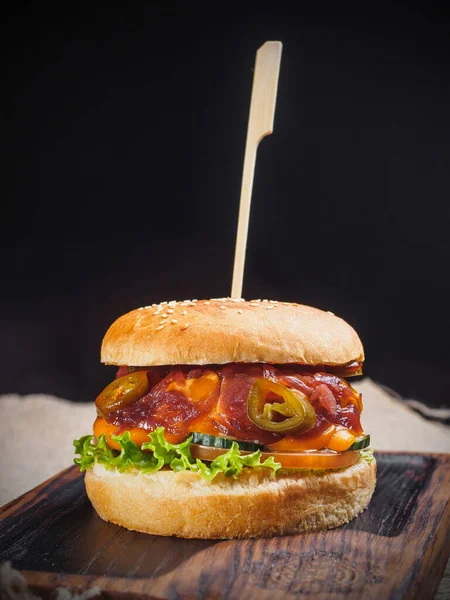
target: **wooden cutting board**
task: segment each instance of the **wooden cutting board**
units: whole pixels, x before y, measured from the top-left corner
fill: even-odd
[[[377,487],[369,508],[351,523],[331,531],[267,539],[214,541],[165,538],[132,532],[102,521],[93,510],[85,493],[83,476],[74,465],[0,509],[0,563],[7,561],[25,576],[32,591],[43,598],[52,598],[57,587],[66,587],[76,592],[97,586],[101,591],[100,598],[157,599],[226,599],[289,600],[294,598],[376,600],[395,599],[432,599],[439,585],[450,551],[450,454],[381,453],[376,453],[378,469]]]

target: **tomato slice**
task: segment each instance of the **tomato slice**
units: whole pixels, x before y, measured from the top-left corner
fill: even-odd
[[[347,467],[357,463],[359,456],[359,451],[351,451],[343,453],[338,453],[331,451],[312,451],[308,452],[262,452],[261,457],[261,462],[272,456],[276,462],[279,462],[283,468],[322,469]],[[226,452],[226,450],[218,448],[194,444],[191,444],[190,448],[192,457],[202,460],[211,461]],[[250,452],[241,450],[240,454],[250,454]]]

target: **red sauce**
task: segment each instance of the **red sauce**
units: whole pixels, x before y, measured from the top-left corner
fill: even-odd
[[[300,439],[317,437],[331,424],[340,425],[349,429],[357,436],[363,433],[360,421],[360,415],[362,408],[361,395],[353,389],[345,379],[324,371],[317,371],[298,365],[275,366],[271,365],[234,363],[227,365],[209,365],[202,367],[179,366],[173,367],[154,367],[147,369],[151,388],[149,392],[130,407],[120,409],[109,415],[108,422],[117,425],[120,432],[136,427],[151,431],[160,426],[166,427],[166,431],[183,439],[194,431],[218,435],[226,435],[247,441],[256,441],[268,445],[282,439],[283,435],[263,431],[250,421],[247,414],[247,399],[250,388],[255,378],[262,377],[274,380],[288,387],[299,390],[307,396],[316,412],[316,424],[313,429],[296,437]],[[175,381],[182,389],[188,379],[197,378],[207,371],[215,371],[218,376],[217,385],[207,397],[197,400],[188,397],[181,391],[166,391],[169,385]],[[120,367],[117,373],[126,374],[125,367]]]

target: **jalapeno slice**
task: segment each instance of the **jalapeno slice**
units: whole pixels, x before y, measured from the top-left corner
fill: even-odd
[[[97,409],[97,413],[104,418],[117,409],[132,405],[135,402],[149,391],[149,384],[146,370],[141,370],[130,373],[116,379],[107,386],[96,398],[95,403]]]
[[[315,411],[304,394],[296,390],[294,391],[280,384],[268,379],[258,378],[254,382],[250,390],[247,401],[247,410],[249,418],[257,427],[266,431],[281,433],[295,432],[300,433],[308,431],[315,425],[316,419]],[[277,400],[282,398],[283,402]]]

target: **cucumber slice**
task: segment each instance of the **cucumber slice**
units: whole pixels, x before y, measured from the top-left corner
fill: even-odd
[[[231,448],[233,442],[236,442],[241,450],[253,452],[257,450],[263,450],[264,446],[255,442],[249,442],[237,440],[237,439],[213,436],[208,434],[195,432],[191,434],[192,436],[192,443],[210,447],[225,449]],[[364,449],[370,445],[370,435],[366,435],[357,439],[346,451],[352,451]]]
[[[192,435],[192,443],[211,447],[227,449],[231,448],[233,442],[237,442],[239,449],[253,452],[260,449],[263,449],[264,446],[254,442],[249,442],[228,438],[219,437],[201,433],[194,432]]]
[[[369,446],[370,444],[370,435],[366,435],[357,439],[348,449],[348,451],[360,450],[365,448]]]

